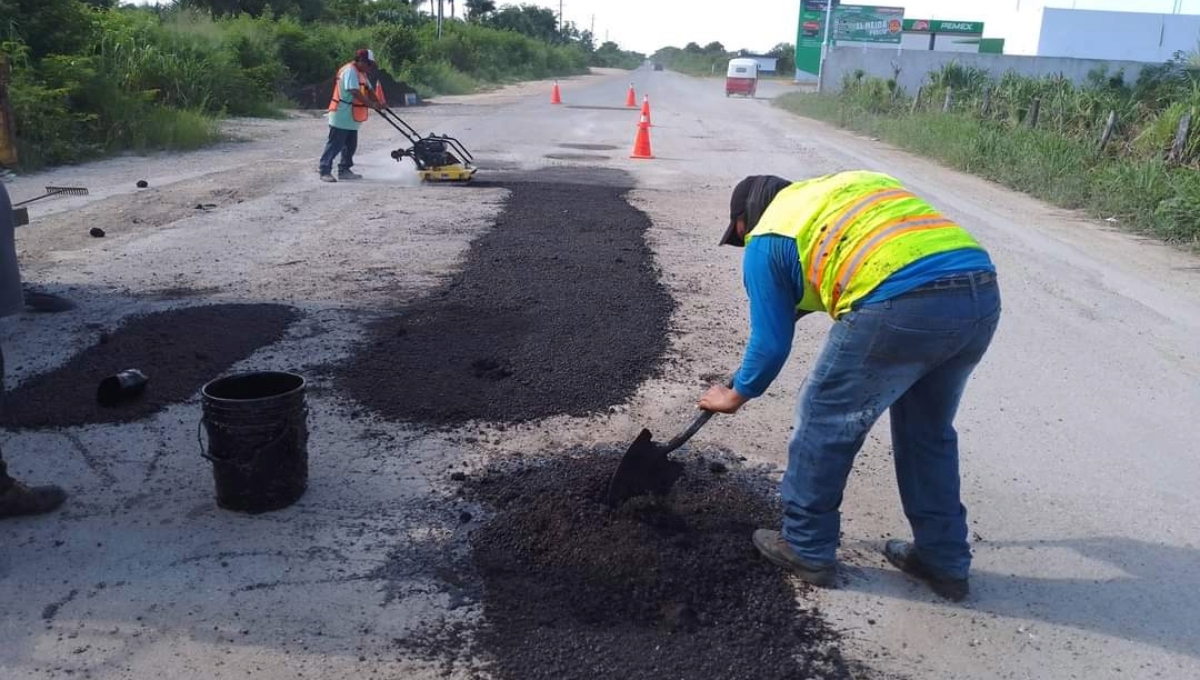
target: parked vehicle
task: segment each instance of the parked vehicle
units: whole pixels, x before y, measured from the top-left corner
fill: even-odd
[[[758,79],[758,63],[755,59],[741,58],[730,59],[728,66],[725,88],[727,98],[735,94],[750,97],[755,97]]]

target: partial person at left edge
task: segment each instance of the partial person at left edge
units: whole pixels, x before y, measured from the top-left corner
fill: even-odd
[[[4,183],[0,180],[0,318],[22,312],[25,302],[16,256],[14,232],[15,225],[14,213],[9,195]],[[5,461],[0,450],[0,519],[25,515],[43,514],[57,509],[66,499],[66,492],[58,486],[28,486],[17,481],[8,475]],[[0,425],[3,421],[3,375],[4,369],[3,350],[0,346]]]
[[[10,174],[8,168],[16,168],[18,158],[13,121],[8,96],[8,87],[10,72],[9,64],[6,56],[0,53],[0,183]],[[68,311],[75,308],[74,302],[60,296],[35,289],[27,282],[22,287],[25,308],[29,311],[51,313]],[[12,212],[13,226],[19,227],[29,223],[28,210],[23,208]],[[14,233],[10,230],[6,242],[11,242]]]
[[[26,304],[16,255],[15,232],[17,217],[4,182],[6,166],[16,166],[17,155],[7,101],[8,70],[6,61],[0,60],[0,318],[13,315],[22,311]],[[58,486],[28,486],[17,481],[8,475],[7,466],[0,450],[0,519],[17,516],[43,514],[57,509],[66,499],[66,492]],[[3,350],[0,346],[0,424],[3,424],[4,376]]]

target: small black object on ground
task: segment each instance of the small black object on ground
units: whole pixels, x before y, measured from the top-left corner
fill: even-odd
[[[97,401],[101,406],[114,407],[123,402],[137,398],[143,394],[150,379],[143,372],[137,369],[126,369],[106,378],[100,382],[97,391]]]

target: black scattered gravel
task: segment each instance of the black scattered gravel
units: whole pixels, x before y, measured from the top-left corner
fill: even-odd
[[[472,579],[480,581],[481,621],[470,628],[457,624],[397,642],[409,652],[444,661],[446,673],[467,656],[461,645],[473,641],[471,653],[491,677],[501,680],[561,680],[695,678],[770,680],[852,677],[839,651],[837,634],[814,612],[797,604],[797,585],[757,553],[749,539],[754,528],[779,526],[780,509],[765,475],[743,469],[731,455],[720,461],[690,460],[678,485],[664,503],[643,497],[612,511],[600,500],[609,476],[616,466],[617,452],[595,452],[543,462],[500,465],[472,476],[463,485],[465,497],[487,509],[488,517],[470,535]],[[724,473],[710,472],[712,462],[722,462]]]

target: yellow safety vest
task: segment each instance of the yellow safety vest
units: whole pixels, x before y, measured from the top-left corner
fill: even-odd
[[[892,274],[915,261],[930,255],[965,248],[983,249],[972,235],[902,186],[898,180],[885,174],[853,170],[791,184],[776,195],[753,230],[744,238],[748,245],[753,237],[770,234],[792,237],[796,240],[804,281],[804,296],[796,308],[804,312],[826,311],[835,319],[839,318]]]

